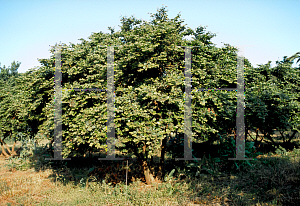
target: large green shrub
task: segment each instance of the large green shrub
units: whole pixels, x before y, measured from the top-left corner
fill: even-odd
[[[83,39],[80,44],[62,44],[61,58],[62,62],[62,87],[67,89],[76,88],[96,88],[105,90],[101,92],[94,92],[63,90],[62,101],[63,157],[71,157],[84,154],[87,150],[99,149],[106,144],[107,100],[107,46],[114,45],[114,59],[115,113],[116,145],[123,154],[134,154],[143,165],[145,172],[150,171],[150,176],[154,176],[148,160],[159,153],[163,165],[166,143],[171,132],[177,132],[181,137],[184,132],[185,75],[185,57],[184,48],[176,46],[192,46],[192,127],[194,142],[218,139],[217,133],[225,134],[236,125],[236,91],[196,91],[202,88],[235,88],[237,79],[237,49],[226,43],[223,48],[218,48],[210,41],[215,35],[207,31],[201,26],[193,30],[185,26],[179,15],[170,20],[164,7],[155,14],[151,15],[152,20],[148,22],[130,17],[121,19],[121,30],[117,32],[110,28],[111,34],[105,34],[101,32],[92,34],[88,41]],[[277,65],[273,70],[267,65],[263,65],[258,68],[253,68],[246,57],[244,62],[245,74],[246,130],[259,127],[268,137],[274,129],[299,131],[299,69],[291,68],[290,59]],[[55,51],[53,47],[50,59],[39,59],[42,67],[30,70],[16,79],[17,83],[13,88],[15,92],[11,95],[7,95],[5,91],[1,90],[1,105],[6,104],[1,110],[1,125],[5,126],[1,131],[2,136],[8,135],[17,124],[24,131],[29,128],[30,137],[39,134],[53,140],[54,122],[54,91]],[[192,40],[184,39],[191,34]],[[13,126],[13,117],[18,120]],[[161,166],[158,174],[163,175]],[[10,104],[13,97],[17,100]]]
[[[209,41],[214,35],[206,31],[204,27],[199,27],[194,31],[184,26],[178,15],[173,19],[168,18],[165,8],[161,8],[157,14],[152,15],[153,19],[150,23],[132,18],[122,18],[121,31],[115,32],[111,28],[111,34],[95,33],[90,37],[90,41],[82,40],[81,44],[67,46],[63,44],[62,55],[62,71],[63,77],[62,88],[96,88],[105,89],[107,84],[107,48],[99,46],[118,45],[122,47],[116,47],[114,59],[115,65],[115,116],[116,138],[123,152],[135,154],[142,161],[147,162],[162,145],[168,137],[171,131],[177,130],[179,133],[183,133],[184,106],[184,49],[176,46],[202,46],[192,48],[192,88],[213,88],[236,87],[236,67],[237,49],[228,45],[223,48],[217,48]],[[91,147],[100,148],[101,144],[105,144],[107,115],[106,92],[97,92],[97,96],[92,92],[64,91],[63,96],[63,140],[64,156],[69,156],[77,151],[84,151]],[[192,100],[193,122],[193,136],[196,141],[201,139],[208,140],[219,130],[234,125],[235,97],[235,92],[220,92],[194,91]],[[49,135],[53,125],[53,101],[48,101],[45,105],[43,114],[47,117],[40,128],[43,134]],[[37,72],[39,76],[54,74],[54,55],[49,59],[39,60],[44,66]],[[53,77],[42,81],[54,87]],[[184,36],[193,35],[194,40],[185,40]],[[216,122],[221,121],[225,124],[221,126]]]

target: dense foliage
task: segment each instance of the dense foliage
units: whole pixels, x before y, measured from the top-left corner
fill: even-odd
[[[300,69],[291,67],[295,58],[296,58],[298,53],[291,58],[284,57],[283,61],[276,61],[277,64],[274,68],[270,68],[270,62],[265,65],[261,65],[257,68],[252,67],[246,70],[245,81],[246,79],[246,108],[245,112],[246,116],[246,128],[251,129],[259,129],[264,135],[268,139],[273,143],[275,143],[271,136],[274,132],[274,128],[281,133],[281,138],[286,142],[290,142],[296,133],[300,131],[300,114],[299,110],[300,106],[299,102],[300,98],[299,92],[300,86],[299,82],[300,78]],[[287,131],[291,131],[292,134],[283,135]]]
[[[116,138],[118,149],[125,154],[134,154],[143,165],[145,171],[149,171],[149,159],[159,152],[162,164],[164,159],[166,143],[172,131],[179,137],[183,137],[184,103],[185,80],[184,71],[184,48],[177,46],[192,46],[192,127],[194,142],[216,140],[220,134],[226,134],[235,128],[236,108],[236,91],[201,91],[200,88],[235,88],[237,79],[237,49],[226,43],[223,48],[218,48],[210,41],[215,35],[207,31],[201,26],[193,30],[183,25],[179,15],[170,20],[164,7],[155,14],[151,15],[152,21],[148,22],[130,17],[121,19],[121,30],[117,32],[110,28],[111,34],[105,34],[101,32],[92,34],[89,41],[82,39],[82,43],[75,45],[62,44],[62,85],[64,89],[62,95],[63,155],[71,157],[78,154],[82,154],[89,150],[104,148],[106,143],[107,101],[107,46],[114,45],[115,117]],[[284,132],[291,130],[295,133],[300,131],[299,122],[299,87],[300,73],[298,68],[291,68],[293,61],[297,56],[280,61],[275,68],[270,68],[270,63],[253,68],[248,60],[244,59],[245,77],[245,100],[246,104],[245,117],[246,131],[259,128],[268,139],[275,129]],[[9,75],[14,75],[17,67],[12,65],[12,74],[1,70],[1,139],[3,140],[8,136],[17,137],[21,131],[31,137],[45,136],[49,139],[53,139],[54,122],[54,87],[55,51],[53,47],[50,59],[40,59],[41,67],[29,71],[14,78],[14,83],[6,84]],[[105,90],[101,92],[93,92],[65,90],[72,88],[97,88]],[[193,40],[185,40],[191,35]]]

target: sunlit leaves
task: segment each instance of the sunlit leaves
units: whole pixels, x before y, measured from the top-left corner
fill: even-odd
[[[236,110],[237,100],[235,91],[202,91],[198,89],[207,88],[235,88],[237,83],[237,49],[227,44],[220,48],[215,47],[210,41],[215,35],[206,31],[204,27],[199,27],[194,30],[186,27],[178,14],[174,19],[169,19],[166,11],[162,7],[151,22],[137,20],[133,17],[121,19],[121,31],[116,32],[111,30],[111,34],[95,33],[89,37],[90,41],[82,39],[82,43],[78,44],[62,45],[62,85],[63,89],[62,97],[63,155],[71,155],[77,149],[84,151],[90,148],[98,149],[106,143],[107,129],[107,70],[107,47],[101,46],[117,45],[121,47],[114,47],[114,81],[115,87],[114,118],[116,138],[125,151],[138,151],[146,157],[153,155],[154,151],[160,148],[160,142],[172,132],[176,132],[180,135],[184,134],[185,84],[185,57],[184,48],[176,46],[197,46],[192,48],[192,128],[194,141],[213,139],[217,134],[235,127]],[[244,60],[245,78],[246,106],[245,115],[247,127],[291,128],[299,129],[299,69],[291,68],[289,62],[283,61],[274,68],[270,68],[269,64],[253,68],[247,59]],[[35,133],[40,132],[52,139],[54,127],[54,78],[55,62],[54,49],[50,58],[38,60],[43,66],[37,69],[33,69],[20,77],[16,80],[17,84],[12,88],[1,82],[1,117],[2,135],[8,135],[14,128],[21,129],[31,125]],[[91,92],[66,90],[72,88],[92,88],[103,89],[103,91]],[[191,34],[194,39],[188,40],[183,38]],[[146,154],[142,149],[144,145],[148,146]]]

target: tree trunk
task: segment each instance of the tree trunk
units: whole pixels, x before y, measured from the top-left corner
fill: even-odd
[[[1,139],[0,138],[1,143],[2,153],[5,157],[8,157],[13,156],[18,154],[14,151],[14,148],[16,144],[16,140],[13,145],[12,150],[10,150],[8,145]],[[7,149],[8,153],[6,151]]]
[[[142,168],[145,178],[147,184],[150,185],[153,183],[158,181],[157,178],[154,178],[154,171],[149,167],[152,166],[147,163],[147,158],[146,158],[141,154],[138,153],[136,149],[134,152],[137,158],[137,162],[142,166]],[[146,145],[144,145],[143,148],[143,152],[146,153]]]
[[[16,154],[14,150],[16,143],[16,141],[15,141],[12,147],[12,153],[15,154]]]
[[[297,132],[298,131],[294,130],[292,136],[291,134],[290,139],[288,135],[289,140],[287,141],[288,143],[293,139]]]
[[[16,155],[17,155],[16,151],[14,151],[16,143],[16,141],[15,141],[12,147],[12,152],[11,150],[12,153],[11,154],[15,156]]]
[[[10,156],[16,155],[16,153],[14,151],[14,147],[16,143],[16,140],[14,143],[12,148],[12,152],[10,149],[8,145],[4,142],[3,141],[3,140],[1,140],[3,144],[4,143],[4,145],[9,153],[10,153]],[[11,131],[10,133],[10,137],[12,135]]]
[[[148,165],[146,160],[142,160],[142,164],[143,170],[145,177],[146,182],[149,186],[150,185],[155,182],[155,180],[154,176],[151,171]]]
[[[1,142],[2,154],[7,158],[11,156],[7,154],[4,147],[3,143]]]

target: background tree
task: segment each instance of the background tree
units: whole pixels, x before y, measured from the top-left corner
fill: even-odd
[[[285,55],[282,61],[277,61],[275,67],[271,68],[269,61],[266,65],[261,65],[257,68],[250,68],[246,70],[245,80],[246,88],[246,108],[245,112],[246,118],[246,128],[259,130],[267,140],[271,141],[271,143],[276,145],[275,141],[270,136],[274,134],[275,129],[280,132],[282,140],[286,143],[290,142],[300,130],[299,112],[300,106],[299,102],[300,98],[299,94],[300,84],[299,86],[300,75],[299,68],[293,68],[292,65],[297,53],[288,59]],[[283,135],[287,132],[292,134]]]
[[[19,62],[15,62],[14,60],[8,68],[5,67],[5,64],[2,68],[1,66],[1,62],[0,65],[0,79],[4,81],[8,81],[10,77],[17,77],[18,75],[18,69],[21,63]]]
[[[14,144],[11,150],[4,140],[15,138],[18,131],[20,131],[22,126],[19,121],[19,117],[20,105],[16,97],[18,96],[19,92],[15,89],[17,84],[15,79],[19,76],[18,69],[21,63],[13,61],[10,67],[6,68],[5,65],[3,67],[0,67],[1,72],[0,73],[0,106],[1,104],[0,111],[0,138],[2,150],[2,155],[8,157],[12,155],[16,155],[14,149],[16,142],[15,140]]]

